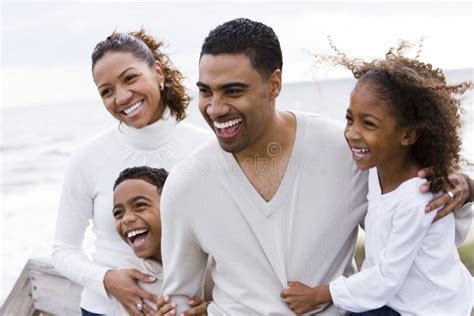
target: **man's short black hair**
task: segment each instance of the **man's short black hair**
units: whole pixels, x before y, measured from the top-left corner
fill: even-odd
[[[205,54],[215,55],[226,54],[239,54],[243,53],[250,57],[252,65],[255,69],[262,77],[267,78],[277,69],[282,70],[283,61],[282,60],[282,53],[278,37],[270,27],[262,23],[243,18],[239,18],[227,22],[213,29],[205,39],[201,49],[200,59]]]

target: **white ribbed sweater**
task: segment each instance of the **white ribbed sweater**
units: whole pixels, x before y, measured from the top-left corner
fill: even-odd
[[[134,129],[125,125],[115,126],[82,144],[73,155],[64,183],[59,207],[55,239],[52,256],[55,268],[67,277],[84,287],[81,298],[81,307],[92,312],[111,315],[114,304],[105,291],[103,281],[106,271],[127,264],[123,261],[135,258],[133,252],[120,238],[116,232],[112,212],[113,184],[121,171],[128,167],[145,165],[170,170],[174,165],[211,136],[208,132],[185,123],[177,123],[167,110],[162,119],[142,129]],[[91,219],[93,226],[93,231],[96,235],[95,248],[91,260],[86,256],[82,248],[84,233]]]

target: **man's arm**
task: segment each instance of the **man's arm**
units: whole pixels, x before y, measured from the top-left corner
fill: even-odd
[[[461,208],[465,205],[473,200],[473,180],[468,175],[457,172],[451,172],[449,175],[449,180],[456,186],[448,191],[453,194],[452,200],[447,192],[429,203],[426,208],[426,211],[429,212],[438,208],[443,207],[438,212],[438,213],[434,220],[437,220],[456,210]],[[429,179],[431,175],[431,168],[425,168],[418,172],[418,177]],[[430,188],[430,181],[420,187],[421,192],[429,192]]]
[[[186,209],[186,205],[192,205],[192,203],[181,203],[180,200],[184,202],[189,202],[189,200],[183,201],[183,195],[188,199],[193,199],[191,194],[181,195],[175,190],[179,188],[179,183],[170,175],[163,191],[161,198],[162,242],[161,246],[164,276],[163,287],[162,292],[164,296],[169,296],[171,302],[177,305],[176,310],[177,316],[189,309],[188,301],[193,297],[202,297],[203,282],[206,270],[207,258],[207,254],[203,252],[194,232],[194,230],[187,215],[191,214],[195,209]]]

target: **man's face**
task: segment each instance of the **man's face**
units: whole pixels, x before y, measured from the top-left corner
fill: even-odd
[[[248,56],[244,54],[234,55],[230,54],[212,55],[206,54],[201,57],[199,68],[199,80],[197,84],[199,91],[199,108],[204,118],[214,131],[223,150],[233,153],[238,153],[253,145],[264,136],[265,128],[270,124],[275,112],[274,102],[280,90],[281,82],[281,73],[278,69],[266,80],[254,69]]]

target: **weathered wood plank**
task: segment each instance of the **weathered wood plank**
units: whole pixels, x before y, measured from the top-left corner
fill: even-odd
[[[13,288],[4,303],[1,311],[1,315],[7,316],[22,315],[31,315],[34,311],[34,304],[33,299],[31,293],[31,287],[28,270],[28,263],[23,269]]]
[[[30,261],[30,280],[32,288],[32,293],[35,309],[58,315],[79,315],[80,311],[79,306],[82,287],[75,283],[65,278],[55,270],[50,261],[51,260],[40,260]]]
[[[49,258],[35,258],[28,261],[13,289],[10,293],[3,306],[1,315],[10,315],[14,316],[23,315],[42,315],[38,313],[40,311],[46,314],[67,316],[80,314],[79,304],[82,287],[75,283],[65,278],[54,269]]]

